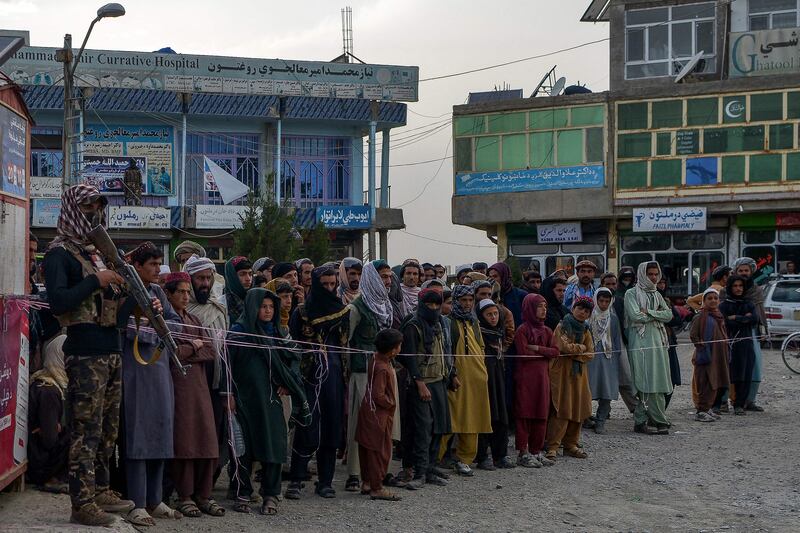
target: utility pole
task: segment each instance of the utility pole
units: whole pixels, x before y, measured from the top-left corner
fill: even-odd
[[[369,260],[375,260],[377,255],[375,221],[376,213],[376,135],[378,112],[378,101],[371,101],[371,112],[372,116],[369,125],[368,167],[368,202],[370,210],[370,226],[368,232],[368,246]]]
[[[72,173],[72,125],[74,118],[72,115],[73,107],[72,64],[73,58],[71,34],[66,34],[64,38],[64,48],[56,51],[56,60],[63,63],[63,80],[64,92],[63,103],[64,113],[62,137],[62,148],[63,152],[62,169],[62,190],[66,190],[71,185]]]

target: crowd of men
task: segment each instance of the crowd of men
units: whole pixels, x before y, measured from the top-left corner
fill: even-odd
[[[57,238],[48,246],[43,265],[47,303],[58,324],[43,346],[43,366],[31,377],[30,478],[47,490],[70,492],[73,522],[107,526],[118,512],[136,526],[154,525],[156,519],[225,515],[226,509],[210,497],[223,468],[227,467],[229,510],[277,514],[280,499],[305,498],[307,482],[319,498],[336,498],[336,462],[347,463],[343,489],[379,500],[399,501],[398,488],[446,487],[452,475],[474,476],[474,468],[488,470],[553,466],[561,455],[586,459],[580,428],[604,435],[612,401],[621,398],[634,417],[633,432],[652,435],[668,435],[671,423],[666,411],[675,386],[681,384],[676,335],[689,321],[693,355],[692,393],[698,423],[718,420],[731,404],[736,415],[763,410],[756,402],[761,373],[760,329],[765,325],[762,290],[752,282],[756,264],[746,257],[712,271],[713,285],[676,307],[665,294],[666,280],[657,261],[602,274],[590,260],[579,261],[571,278],[563,269],[544,277],[536,271],[525,272],[522,287],[515,287],[506,263],[462,265],[449,285],[443,266],[409,259],[394,268],[382,259],[365,263],[353,257],[318,265],[306,258],[291,262],[236,256],[226,262],[221,276],[201,245],[187,240],[175,248],[172,273],[160,249],[147,241],[125,255],[151,294],[153,308],[168,320],[183,370],[159,350],[160,340],[127,293],[123,278],[109,268],[88,238],[90,228],[103,222],[105,200],[93,186],[75,185],[64,193]],[[402,463],[399,472],[389,472],[392,456]],[[517,457],[508,455],[512,441]]]

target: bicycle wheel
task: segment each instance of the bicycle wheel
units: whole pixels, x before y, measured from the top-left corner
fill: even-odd
[[[800,333],[794,333],[785,340],[782,346],[782,357],[785,364],[793,373],[800,374]]]

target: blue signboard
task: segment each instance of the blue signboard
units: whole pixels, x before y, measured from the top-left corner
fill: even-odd
[[[21,116],[7,107],[0,105],[0,177],[2,181],[0,185],[0,191],[22,197],[26,197],[26,178],[27,174],[26,159],[27,137],[27,121]]]
[[[605,186],[604,165],[588,165],[582,166],[536,169],[528,169],[505,171],[460,173],[456,175],[455,186],[455,196],[531,191],[556,190],[586,188],[599,188]]]
[[[317,208],[317,221],[322,223],[329,228],[354,229],[366,229],[370,227],[371,219],[369,206],[323,206]]]
[[[716,157],[701,157],[699,158],[690,158],[686,160],[686,185],[691,186],[716,185],[718,172],[718,161]]]

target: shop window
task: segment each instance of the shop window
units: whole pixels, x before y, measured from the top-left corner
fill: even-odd
[[[680,186],[682,182],[682,160],[678,159],[665,159],[661,160],[651,160],[651,187],[667,187]]]
[[[711,275],[714,269],[725,264],[724,254],[720,252],[697,252],[692,255],[692,283],[691,288],[693,292],[697,293],[703,291],[711,285]]]
[[[749,24],[750,31],[764,30],[784,28],[792,28],[797,26],[798,14],[798,0],[749,0],[748,6]]]
[[[584,139],[583,130],[579,129],[563,130],[557,132],[557,148],[558,166],[568,166],[579,165],[584,162]]]
[[[774,124],[769,126],[769,150],[791,149],[794,148],[794,141],[795,137],[794,132],[794,124],[789,123],[787,124]]]
[[[800,152],[794,152],[786,155],[787,163],[787,180],[800,180]]]
[[[768,93],[766,94],[753,94],[750,98],[750,121],[783,120],[783,93]]]
[[[618,136],[618,157],[623,158],[650,157],[652,148],[651,133],[634,133],[632,134],[622,134]]]
[[[675,233],[673,238],[674,248],[681,250],[712,249],[716,249],[723,248],[726,243],[726,234],[722,232],[706,232],[704,233]]]
[[[456,172],[468,171],[472,171],[472,138],[457,138],[455,142],[455,158]]]
[[[580,255],[577,257],[577,261],[580,262],[584,260],[588,260],[595,264],[597,268],[595,272],[595,277],[599,278],[602,273],[606,271],[605,259],[603,255]]]
[[[737,184],[745,182],[745,166],[746,160],[745,156],[728,156],[722,158],[722,182],[725,184]]]
[[[780,242],[785,243],[800,243],[800,229],[781,229],[778,233],[778,237]]]
[[[604,160],[604,132],[603,128],[586,128],[585,144],[586,162],[589,163],[602,163]]]
[[[617,170],[617,180],[618,188],[623,189],[630,189],[647,187],[648,163],[645,161],[638,161],[636,162],[624,162],[618,163]]]
[[[591,243],[569,244],[561,244],[561,251],[566,254],[579,254],[600,253],[605,250],[605,242],[598,243]]]
[[[514,135],[507,135],[503,136],[502,141],[503,169],[521,169],[527,167],[528,163],[527,158],[527,144],[528,142],[526,134],[518,134]]]
[[[544,168],[553,167],[554,155],[554,141],[553,143],[554,132],[535,132],[530,134],[530,159],[531,167],[536,168]]]
[[[618,109],[618,126],[620,130],[624,130],[647,129],[648,125],[648,117],[647,102],[641,103],[633,103],[619,104]]]
[[[775,250],[774,246],[754,246],[752,247],[745,247],[743,250],[743,256],[752,258],[756,262],[757,268],[756,275],[753,277],[767,276],[775,272]]]
[[[637,269],[639,264],[643,262],[647,262],[652,261],[652,255],[649,253],[635,253],[633,254],[626,254],[622,255],[621,260],[621,266],[627,266]]]
[[[604,121],[604,106],[600,105],[598,106],[576,107],[571,109],[571,126],[603,125]]]
[[[652,128],[682,127],[683,123],[683,104],[682,100],[668,100],[664,101],[657,101],[652,103]],[[691,44],[691,37],[689,41]]]
[[[749,182],[753,183],[781,181],[782,165],[782,154],[759,154],[750,157],[750,167]]]
[[[485,120],[486,116],[457,117],[455,121],[455,136],[474,135],[485,133]]]
[[[541,269],[541,261],[537,259],[528,258],[524,257],[519,257],[515,256],[523,272],[531,270],[544,274]]]
[[[545,255],[554,254],[558,253],[558,245],[554,244],[520,244],[511,246],[512,255],[518,256]]]
[[[746,244],[770,244],[774,242],[776,234],[774,230],[762,230],[760,231],[747,231],[743,232],[743,242]]]
[[[668,132],[663,133],[656,133],[656,155],[672,155],[672,134]]]
[[[499,136],[490,136],[488,137],[477,137],[474,139],[475,159],[475,167],[476,171],[493,171],[499,169]]]
[[[575,262],[573,256],[551,256],[546,258],[545,264],[548,274],[552,273],[558,270],[562,269],[566,271],[568,275],[574,274],[574,266]]]
[[[718,177],[718,161],[716,157],[703,157],[699,158],[686,159],[686,186],[697,186],[716,185]]]
[[[494,115],[489,115],[488,126],[489,133],[495,133],[516,132],[525,131],[525,123],[526,117],[524,112],[520,112],[516,113],[510,113]]]
[[[622,249],[625,251],[630,251],[634,252],[652,250],[666,250],[670,248],[671,242],[670,234],[654,234],[646,235],[630,234],[622,236]]]
[[[800,118],[800,92],[796,91],[788,92],[787,99],[787,116],[789,119],[796,118]]]
[[[718,98],[697,98],[687,100],[687,125],[692,126],[700,126],[718,124]]]
[[[795,267],[794,274],[800,273],[798,269],[800,266],[800,245],[776,245],[778,272],[786,274],[787,264],[790,261],[794,263]]]
[[[529,129],[533,130],[550,129],[562,128],[568,126],[568,109],[563,108],[559,109],[552,109],[533,111],[529,112]]]
[[[667,295],[671,297],[688,295],[689,289],[689,253],[656,253],[655,259],[661,267],[662,273],[667,280]]]

